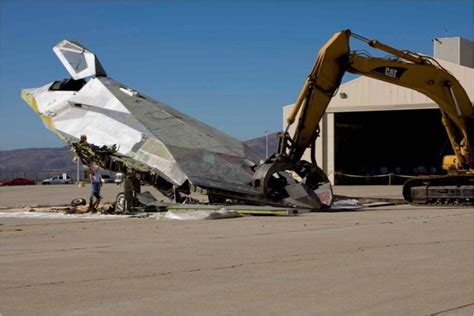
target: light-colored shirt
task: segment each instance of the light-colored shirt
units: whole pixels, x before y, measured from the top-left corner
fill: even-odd
[[[101,175],[100,171],[96,171],[91,174],[91,181],[94,182],[101,182]]]

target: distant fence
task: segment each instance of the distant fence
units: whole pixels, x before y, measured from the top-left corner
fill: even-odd
[[[20,170],[16,171],[0,171],[0,181],[10,181],[16,178],[24,178],[32,180],[40,184],[42,180],[56,176],[60,174],[65,173],[69,174],[74,182],[77,182],[76,170],[72,171],[71,170],[63,171],[52,170],[50,171],[37,171]],[[81,170],[80,175],[80,179],[78,180],[83,180],[83,171]]]
[[[70,176],[73,182],[78,182],[77,177],[77,170],[75,169],[73,170],[44,170],[40,171],[24,170],[19,170],[11,171],[0,170],[0,182],[10,181],[16,178],[24,178],[35,181],[37,183],[41,183],[42,180],[66,173]],[[84,170],[81,166],[79,172],[80,181],[84,181]],[[102,175],[111,175],[112,173],[106,170],[102,170]]]
[[[392,173],[383,174],[375,175],[362,175],[348,174],[340,172],[335,172],[335,180],[336,184],[343,185],[343,184],[350,185],[398,185],[402,184],[409,179],[417,177],[416,175],[407,175]]]
[[[341,185],[398,185],[402,184],[408,179],[416,177],[415,175],[407,175],[391,173],[376,175],[362,175],[350,174],[339,172],[335,172],[335,183]],[[45,171],[34,171],[21,170],[17,171],[0,171],[0,181],[9,181],[18,178],[26,178],[39,183],[43,180],[63,173],[64,172],[69,174],[74,182],[77,182],[76,170],[59,171],[55,170]],[[84,180],[84,173],[81,167],[79,181]],[[103,173],[107,175],[107,172]]]

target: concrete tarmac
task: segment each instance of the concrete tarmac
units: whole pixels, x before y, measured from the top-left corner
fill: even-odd
[[[311,213],[293,217],[246,217],[222,220],[186,221],[143,219],[88,220],[80,219],[36,219],[0,218],[0,315],[11,315],[236,315],[473,315],[474,308],[474,211],[468,208],[432,207],[397,205],[347,212]],[[373,195],[373,188],[358,189],[367,196]],[[50,194],[52,200],[64,198]]]

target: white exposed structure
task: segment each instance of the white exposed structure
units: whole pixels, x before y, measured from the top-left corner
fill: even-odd
[[[73,78],[49,83],[41,87],[22,90],[22,97],[41,118],[47,127],[65,141],[78,141],[82,135],[87,136],[87,142],[99,147],[115,145],[120,159],[130,160],[175,186],[182,186],[186,183],[204,188],[211,188],[249,194],[256,194],[257,190],[250,185],[253,165],[250,149],[243,143],[158,101],[144,95],[108,77],[95,54],[76,41],[63,40],[56,45],[53,50]]]
[[[190,194],[196,192],[207,195],[210,203],[249,203],[253,205],[268,205],[294,208],[321,209],[323,205],[330,206],[333,199],[329,187],[310,188],[284,171],[272,177],[272,184],[282,191],[272,191],[272,196],[263,190],[271,179],[260,181],[260,172],[255,162],[257,157],[250,147],[240,141],[125,85],[109,77],[95,55],[78,42],[63,40],[54,47],[54,51],[70,74],[72,78],[51,82],[39,88],[22,89],[22,97],[39,116],[47,127],[70,145],[81,162],[93,168],[94,163],[107,170],[125,172],[124,194],[119,194],[116,201],[117,208],[121,211],[129,210],[138,203],[141,181],[147,181],[167,197],[179,203],[196,201]],[[157,200],[143,193],[140,203],[147,204]],[[324,199],[319,199],[318,194],[324,194]],[[256,213],[256,209],[252,208],[251,212]],[[275,210],[264,209],[271,212]]]
[[[336,96],[332,98],[320,124],[320,136],[316,142],[316,158],[319,166],[328,174],[330,180],[334,185],[335,157],[335,138],[334,134],[335,128],[334,113],[353,112],[386,111],[430,109],[439,109],[438,105],[429,98],[414,90],[367,77],[361,76],[341,85]],[[435,57],[442,66],[457,78],[466,91],[474,105],[474,62],[472,58],[474,50],[474,42],[457,37],[455,38],[442,38],[438,40],[444,44],[434,41]],[[283,106],[283,130],[286,126],[286,118],[290,113],[293,105]],[[310,160],[309,149],[302,159]],[[291,125],[290,134],[294,131],[295,125]],[[451,61],[442,60],[446,58]]]

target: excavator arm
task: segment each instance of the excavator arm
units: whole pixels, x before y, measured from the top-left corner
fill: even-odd
[[[280,170],[293,170],[299,175],[306,190],[315,188],[329,180],[315,162],[315,141],[319,133],[319,124],[331,99],[339,87],[343,76],[346,71],[380,80],[415,90],[431,98],[441,108],[442,122],[446,130],[455,158],[451,159],[456,175],[472,174],[473,163],[470,136],[470,120],[472,116],[472,105],[465,91],[458,81],[433,58],[406,51],[401,51],[374,40],[370,40],[346,30],[335,34],[320,50],[315,65],[307,78],[287,121],[287,128],[280,138],[280,145],[277,153],[269,158],[265,163],[257,168],[254,184],[260,185],[263,193],[275,191],[271,180]],[[349,42],[351,37],[364,41],[371,47],[390,53],[394,58],[378,58],[369,56],[365,53],[351,52]],[[311,148],[312,165],[300,159],[307,148]],[[299,117],[293,137],[288,134],[289,126],[294,123],[299,113]],[[405,193],[411,189],[404,188],[404,194],[411,201],[411,193]],[[285,191],[291,198],[292,191],[279,189],[278,193]],[[453,181],[448,179],[441,183],[452,185]],[[457,179],[453,183],[462,182],[467,178]],[[426,187],[434,183],[423,182]],[[465,181],[472,182],[472,177]]]
[[[308,77],[291,113],[287,120],[288,125],[293,123],[298,113],[300,113],[300,119],[293,139],[295,144],[290,150],[290,158],[296,160],[300,159],[304,152],[315,140],[317,133],[317,127],[332,97],[339,86],[343,75],[346,71],[352,73],[369,77],[415,90],[429,97],[440,107],[442,114],[442,122],[446,129],[452,148],[457,159],[456,169],[461,170],[472,168],[472,152],[469,138],[470,120],[472,113],[472,105],[464,89],[455,77],[453,76],[433,59],[429,57],[407,52],[400,51],[374,40],[369,40],[357,35],[353,35],[350,31],[344,31],[334,35],[320,50],[315,66]],[[371,46],[393,54],[400,59],[377,58],[349,51],[349,39],[351,35],[366,42]]]
[[[434,59],[423,56],[418,56],[419,60],[417,63],[411,63],[401,60],[390,60],[383,58],[376,58],[360,55],[352,52],[349,57],[349,65],[347,69],[351,73],[363,75],[415,90],[427,96],[435,102],[440,108],[442,115],[442,121],[448,135],[452,148],[457,159],[456,168],[458,171],[472,169],[472,151],[469,137],[470,125],[470,121],[472,114],[472,105],[466,92],[456,78],[438,64]],[[401,52],[400,56],[404,56],[405,53]]]
[[[349,46],[349,38],[350,34],[347,30],[335,34],[320,50],[317,60],[311,72],[308,76],[294,106],[292,111],[287,119],[288,127],[293,124],[299,112],[300,115],[298,123],[293,138],[294,146],[291,147],[288,154],[291,160],[296,161],[300,159],[307,148],[313,144],[318,135],[318,125],[323,116],[332,97],[339,87],[343,76],[346,71],[348,64],[348,58],[350,53]]]

